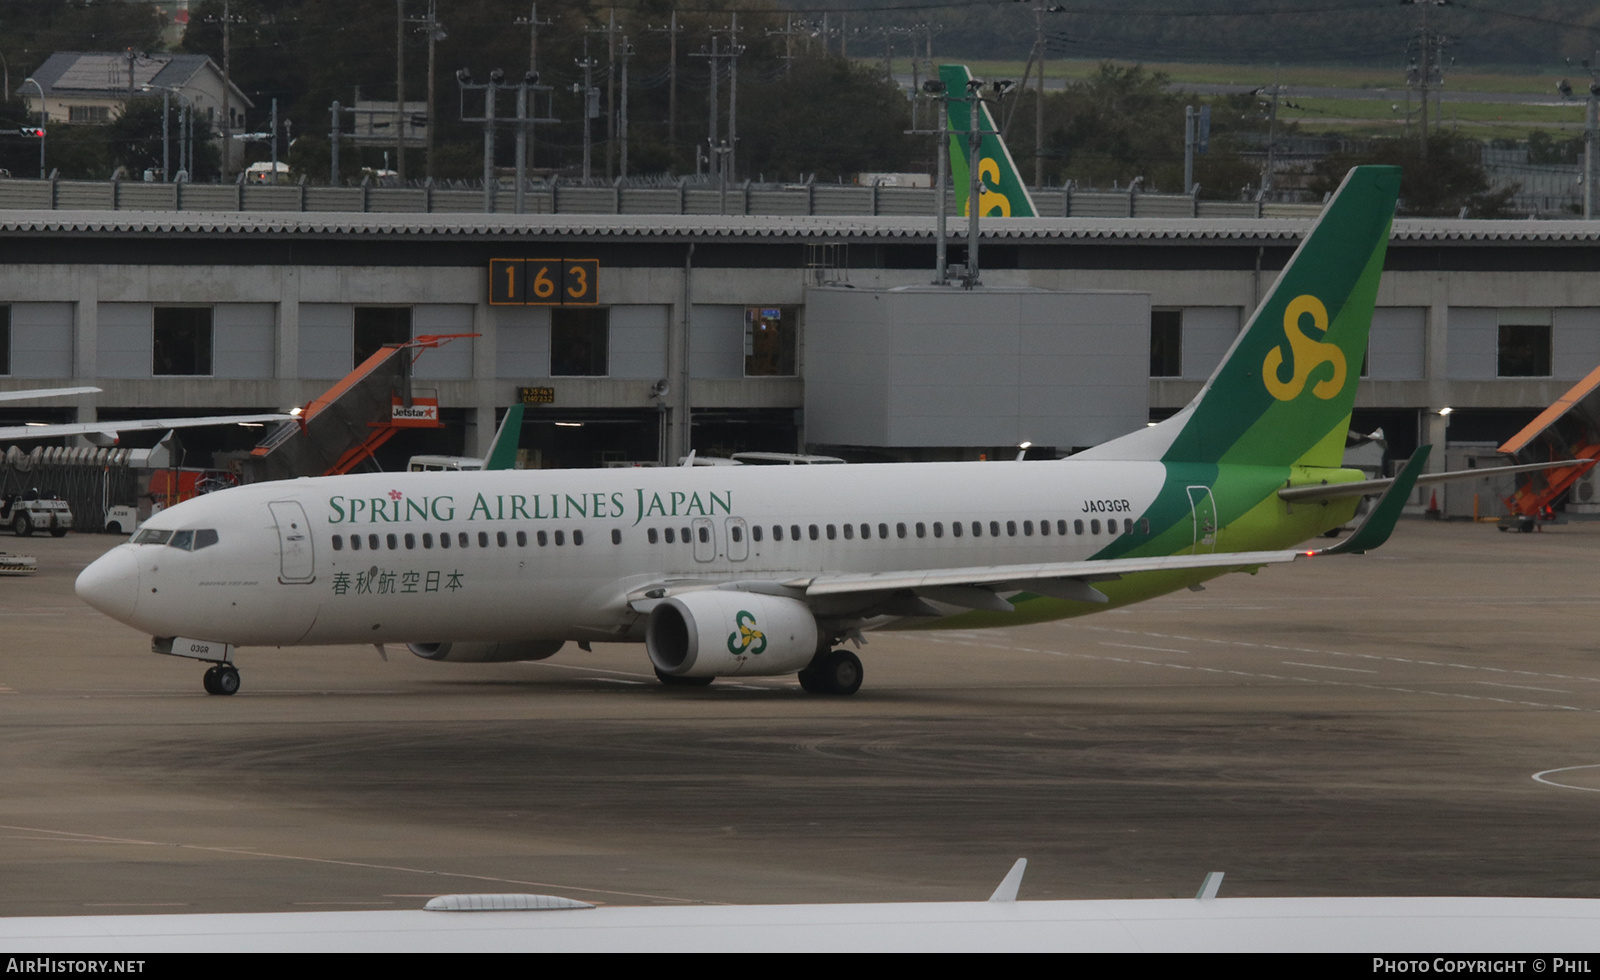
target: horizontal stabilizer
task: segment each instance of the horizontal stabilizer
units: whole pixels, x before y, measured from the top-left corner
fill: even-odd
[[[1352,482],[1285,488],[1278,491],[1279,498],[1291,503],[1313,502],[1375,495],[1385,492],[1399,477]],[[1480,468],[1418,475],[1414,483],[1419,486],[1575,466],[1590,467],[1596,461],[1567,459],[1563,460],[1501,467]]]

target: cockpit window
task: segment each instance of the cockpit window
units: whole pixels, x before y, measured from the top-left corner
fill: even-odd
[[[183,550],[198,550],[219,543],[219,533],[214,529],[192,529],[188,530],[168,531],[147,530],[140,533],[133,543],[146,544],[162,544]]]

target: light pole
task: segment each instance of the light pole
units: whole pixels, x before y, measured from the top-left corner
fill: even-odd
[[[158,85],[151,83],[142,86],[141,90],[147,92],[157,89],[162,90],[163,106],[163,152],[162,156],[163,168],[163,182],[171,182],[172,178],[169,162],[169,146],[170,94],[177,94],[184,107],[184,115],[191,126],[194,115],[192,100],[188,98],[178,86]],[[185,170],[192,180],[194,167],[194,158],[192,140],[183,118],[180,118],[180,169]],[[184,165],[187,154],[187,167]]]
[[[45,136],[47,121],[47,111],[45,94],[41,84],[31,77],[26,77],[19,86],[19,91],[28,84],[33,84],[39,90],[40,96],[40,171],[39,176],[41,180],[46,179],[45,146]]]

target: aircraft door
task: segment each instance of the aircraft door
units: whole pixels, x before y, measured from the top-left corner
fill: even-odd
[[[315,580],[313,547],[309,529],[309,522],[300,503],[296,501],[270,501],[269,506],[275,522],[280,546],[280,582],[286,584],[309,584]]]
[[[1206,486],[1188,486],[1187,491],[1191,503],[1193,522],[1193,541],[1192,554],[1210,554],[1215,552],[1217,542],[1218,530],[1215,501],[1210,488]]]
[[[727,550],[729,559],[735,561],[742,561],[748,559],[749,549],[748,528],[745,519],[729,517],[725,522],[725,530],[727,537]]]
[[[692,532],[694,539],[693,547],[695,560],[699,562],[709,562],[715,560],[717,553],[717,546],[714,522],[708,518],[698,518],[692,521]]]

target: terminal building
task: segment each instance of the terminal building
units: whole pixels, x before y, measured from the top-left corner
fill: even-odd
[[[701,456],[747,451],[818,452],[854,460],[1010,458],[1028,441],[1030,456],[1064,455],[1176,411],[1196,393],[1310,225],[1308,219],[1145,218],[986,220],[979,289],[934,286],[934,221],[916,217],[255,213],[0,210],[0,389],[95,385],[104,391],[55,407],[5,408],[11,423],[280,410],[309,403],[380,345],[427,335],[468,334],[418,358],[414,383],[437,392],[445,428],[404,444],[405,452],[481,453],[508,404],[528,403],[522,443],[526,465],[549,467],[672,463],[693,448]],[[1418,443],[1483,447],[1508,437],[1600,362],[1600,228],[1579,222],[1396,221],[1357,403],[1357,430],[1384,429],[1390,458],[1406,458]],[[184,436],[188,444],[248,449],[252,432]],[[959,219],[951,259],[962,261]]]

